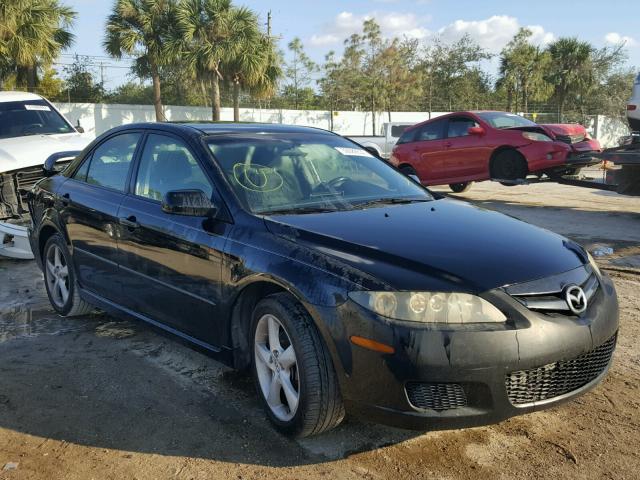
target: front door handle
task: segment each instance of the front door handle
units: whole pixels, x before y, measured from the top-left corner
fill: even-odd
[[[446,148],[450,148],[452,145],[452,143],[450,142],[445,142],[445,146]]]
[[[66,193],[61,196],[61,202],[63,205],[64,206],[68,206],[70,202],[70,194],[68,193]]]
[[[120,224],[126,227],[131,230],[138,228],[140,226],[135,216],[132,215],[128,217],[123,217],[119,218],[119,220]]]

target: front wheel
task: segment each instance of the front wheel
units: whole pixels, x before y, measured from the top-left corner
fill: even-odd
[[[341,422],[345,413],[333,364],[325,345],[310,317],[303,307],[287,294],[274,294],[260,301],[254,310],[253,319],[253,371],[256,388],[270,420],[282,433],[296,437],[304,437],[320,433],[333,428]]]
[[[474,182],[463,182],[459,183],[449,184],[450,189],[455,193],[462,193],[468,191],[473,183]]]
[[[528,166],[526,161],[520,153],[514,150],[503,150],[496,154],[491,163],[491,172],[492,178],[503,180],[508,180],[502,185],[513,185],[509,181],[523,180],[526,178],[528,171]]]

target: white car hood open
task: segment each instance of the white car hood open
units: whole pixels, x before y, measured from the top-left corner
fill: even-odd
[[[69,133],[67,134],[45,135],[34,135],[0,139],[0,173],[12,171],[34,166],[40,166],[51,154],[63,151],[82,150],[92,140],[78,133]]]

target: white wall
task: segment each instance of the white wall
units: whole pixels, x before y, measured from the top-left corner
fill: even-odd
[[[147,105],[56,103],[56,107],[75,125],[78,120],[87,133],[98,135],[112,128],[126,123],[155,121],[154,106]],[[279,123],[318,127],[326,129],[330,129],[330,111],[262,109],[242,108],[240,112],[240,120],[248,122]],[[372,135],[371,116],[370,112],[334,111],[334,131],[346,135]],[[211,119],[211,109],[207,107],[165,106],[164,110],[167,121],[189,121],[200,120],[207,121]],[[428,113],[420,112],[392,112],[391,117],[392,121],[416,123],[428,119]],[[222,121],[233,121],[233,108],[223,108],[221,113]],[[388,121],[388,113],[378,113],[376,117],[378,133],[382,124]],[[433,117],[447,112],[432,113]]]
[[[78,119],[88,135],[98,135],[114,127],[127,123],[156,121],[153,105],[89,104],[67,103],[55,103],[56,107],[75,125]],[[316,127],[330,129],[330,111],[261,109],[243,108],[240,112],[240,120],[248,122],[279,123]],[[371,116],[370,112],[340,111],[334,113],[334,131],[344,135],[372,135]],[[605,148],[617,145],[619,136],[627,135],[629,130],[625,122],[615,118],[598,115],[588,127],[589,131],[597,138]],[[209,107],[165,106],[164,110],[167,121],[207,121],[211,119],[211,111]],[[391,112],[391,121],[417,123],[430,118],[427,112]],[[379,135],[381,125],[388,121],[388,113],[380,113],[375,116]],[[233,108],[223,108],[221,114],[223,121],[233,121]],[[433,112],[432,117],[441,115],[448,112]]]

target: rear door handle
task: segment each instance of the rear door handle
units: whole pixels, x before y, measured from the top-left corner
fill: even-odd
[[[137,228],[140,226],[135,216],[132,215],[128,217],[123,217],[119,218],[119,220],[120,224],[132,230]]]

